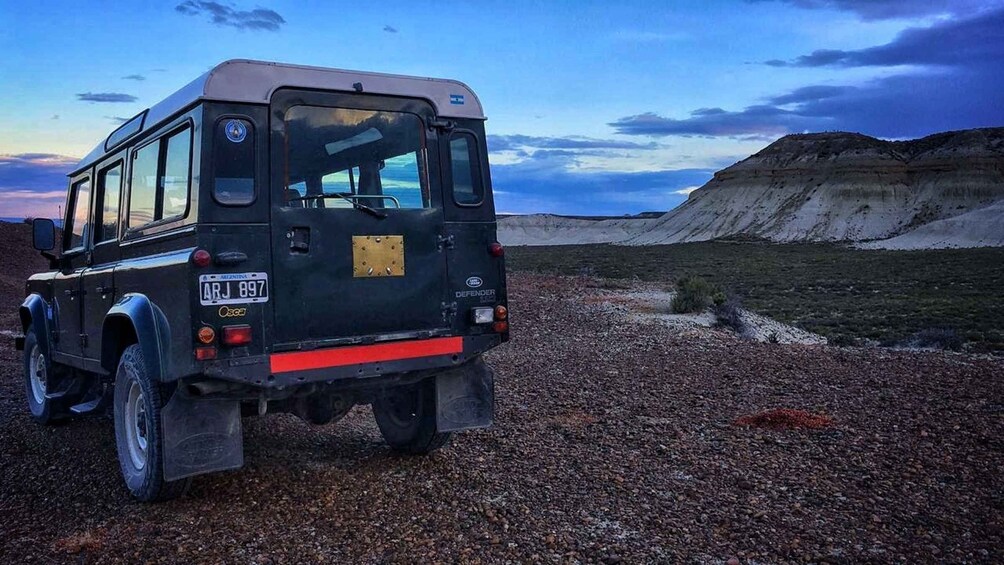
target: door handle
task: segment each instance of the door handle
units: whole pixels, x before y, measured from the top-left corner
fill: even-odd
[[[97,287],[96,288],[96,292],[101,295],[112,294],[115,292],[115,288],[110,286],[109,287],[99,286]]]
[[[85,291],[81,290],[66,289],[64,292],[65,295],[72,298],[72,297],[81,295],[85,294]]]
[[[292,253],[309,253],[310,235],[310,231],[309,227],[292,227],[287,233],[287,237],[290,241],[289,246]]]

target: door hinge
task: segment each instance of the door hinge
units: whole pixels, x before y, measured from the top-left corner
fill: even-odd
[[[453,249],[455,245],[454,235],[450,234],[451,235],[439,235],[437,241],[437,246],[439,250],[445,249]]]
[[[441,305],[443,320],[448,322],[452,320],[456,315],[458,306],[456,302],[447,303],[443,302]]]
[[[428,121],[428,128],[433,129],[440,130],[445,132],[452,131],[456,127],[455,122],[448,120],[441,120],[433,119]]]
[[[80,344],[82,348],[86,348],[88,345],[88,335],[86,334],[79,334],[80,342]]]

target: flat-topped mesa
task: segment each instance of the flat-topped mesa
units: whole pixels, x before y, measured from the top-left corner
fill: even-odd
[[[1004,199],[1004,127],[940,133],[911,141],[886,141],[855,133],[835,132],[786,135],[757,153],[715,174],[712,180],[692,193],[685,203],[667,214],[627,242],[633,244],[664,243],[705,240],[734,235],[746,235],[778,241],[860,241],[894,237],[930,222],[953,218]]]

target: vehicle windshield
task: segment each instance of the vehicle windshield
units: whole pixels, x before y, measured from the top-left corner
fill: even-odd
[[[291,207],[346,209],[365,207],[376,209],[415,208],[432,208],[426,168],[426,154],[423,124],[419,117],[411,113],[332,108],[300,105],[290,108],[285,115],[284,122],[286,133],[286,162],[285,205]]]

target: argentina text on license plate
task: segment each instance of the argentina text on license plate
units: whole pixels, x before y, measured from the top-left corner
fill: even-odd
[[[260,272],[252,273],[235,273],[205,274],[199,276],[200,303],[204,306],[249,303],[263,303],[268,301],[268,278],[266,273]]]

